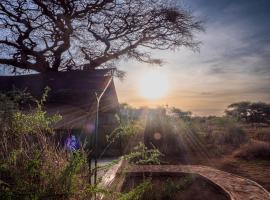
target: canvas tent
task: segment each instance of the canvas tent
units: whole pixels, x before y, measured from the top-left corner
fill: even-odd
[[[91,71],[80,71],[39,74],[35,74],[15,76],[0,76],[0,91],[9,91],[15,88],[29,92],[35,97],[39,99],[42,95],[46,86],[48,86],[51,90],[49,93],[45,108],[49,114],[53,114],[57,113],[61,114],[63,118],[56,126],[57,128],[80,127],[95,116],[96,108],[96,93],[101,93],[105,88],[110,79],[112,78],[110,70],[95,70]],[[119,104],[113,80],[111,82],[101,101],[100,108],[100,112],[110,114],[117,112]],[[102,120],[106,123],[106,119]]]
[[[96,111],[96,93],[99,94],[109,85],[100,102],[100,107],[99,111],[100,116],[99,120],[101,128],[105,129],[114,126],[117,122],[115,115],[118,111],[119,105],[115,87],[112,78],[112,70],[93,70],[91,71],[53,72],[40,74],[33,74],[14,76],[0,76],[0,91],[8,91],[15,89],[25,90],[35,97],[40,98],[47,86],[51,89],[48,96],[45,106],[45,109],[49,115],[55,114],[59,114],[62,116],[62,120],[55,124],[55,129],[63,131],[73,129],[79,129],[86,134],[90,134],[94,131]]]

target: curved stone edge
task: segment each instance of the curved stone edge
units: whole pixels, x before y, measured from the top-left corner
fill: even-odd
[[[103,176],[100,183],[98,185],[100,188],[109,189],[110,187],[113,183],[116,177],[119,174],[120,168],[121,170],[124,164],[124,163],[123,159],[120,159],[118,163],[117,163],[111,167],[110,168]],[[104,195],[102,194],[97,195],[97,197],[98,200],[102,200],[106,199]]]
[[[268,200],[270,200],[270,193],[262,186],[256,182],[247,178],[243,177],[240,176],[232,173],[227,172],[217,169],[206,166],[198,165],[183,165],[181,166],[187,169],[191,169],[198,168],[196,169],[202,168],[206,169],[206,170],[218,172],[221,174],[227,174],[229,176],[233,177],[246,181],[246,183],[252,183],[254,187],[255,186],[259,188],[264,192],[266,199],[264,198],[257,198],[256,196],[255,199]],[[224,189],[226,190],[232,194],[233,198],[233,199],[237,200],[239,199],[233,196],[235,196],[234,192],[231,192],[227,190],[229,189]],[[201,175],[209,179],[211,179],[212,178],[208,177],[203,173],[197,172]],[[217,184],[220,185],[222,188],[221,184]],[[250,198],[250,199],[254,199],[255,198]]]
[[[238,178],[246,180],[252,183],[258,187],[266,193],[264,194],[268,194],[270,200],[270,192],[267,191],[269,190],[267,190],[261,185],[257,183],[257,182],[247,178],[240,176],[239,175],[228,172],[227,172],[217,169],[206,166],[196,165],[186,165],[189,166],[193,166],[200,167],[209,168],[209,169],[217,171],[228,174],[235,177],[239,177]]]
[[[186,173],[190,173],[198,175],[203,177],[207,180],[211,182],[212,184],[216,185],[222,189],[228,196],[231,200],[236,200],[231,192],[226,189],[223,185],[218,184],[214,181],[210,179],[206,176],[202,174],[195,172],[190,171],[188,172],[184,172]]]
[[[121,160],[116,164],[114,165],[104,174],[100,183],[99,186],[103,187],[107,187],[111,185],[113,182],[116,176],[119,171],[119,170],[123,164],[123,160]]]
[[[141,172],[157,172],[176,173],[178,172],[191,173],[199,175],[203,177],[219,187],[232,199],[230,200],[238,200],[237,196],[234,192],[229,190],[221,184],[219,184],[208,176],[201,172],[200,173],[200,169],[208,170],[217,173],[224,175],[226,174],[232,177],[233,177],[246,181],[247,183],[251,183],[263,191],[266,198],[267,196],[269,197],[265,199],[257,198],[251,198],[253,199],[270,200],[270,193],[258,183],[249,179],[240,176],[227,172],[206,166],[198,165],[144,165],[135,165],[131,166],[128,166],[124,169],[124,173]],[[109,188],[114,181],[117,175],[120,174],[120,171],[123,170],[123,167],[126,163],[122,160],[120,160],[117,164],[113,166],[107,171],[103,177],[101,183],[98,185],[104,188]],[[99,199],[104,199],[102,195],[101,195]],[[167,168],[162,168],[165,167]],[[173,169],[175,170],[170,170]]]
[[[184,172],[189,173],[198,174],[210,180],[221,187],[221,188],[229,194],[232,200],[246,200],[250,199],[263,200],[270,200],[270,193],[260,185],[254,181],[251,180],[237,175],[206,166],[196,165],[143,165],[145,166],[142,165],[138,166],[133,166],[133,169],[130,171],[137,172],[169,172],[167,173]],[[252,183],[252,187],[256,187],[259,188],[262,193],[253,194],[252,197],[247,198],[239,193],[240,192],[236,192],[231,188],[233,188],[233,184],[228,186],[229,185],[217,183],[220,182],[213,179],[218,176],[218,175],[222,177],[221,179],[222,179],[227,176],[231,178],[236,178],[241,181],[243,181],[249,185],[249,187]],[[202,169],[208,171],[207,173],[203,173]],[[214,174],[214,178],[210,176]],[[242,185],[237,185],[240,186]]]

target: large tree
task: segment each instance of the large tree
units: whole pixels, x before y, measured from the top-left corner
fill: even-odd
[[[270,123],[270,104],[265,103],[261,102],[237,102],[239,103],[234,103],[228,106],[228,107],[225,111],[226,115],[229,116],[233,117],[240,121],[243,121],[249,123]]]
[[[154,49],[158,49],[162,50],[169,49],[173,50],[183,46],[192,48],[196,48],[198,44],[194,39],[194,32],[202,30],[201,22],[195,19],[191,13],[165,0],[0,0],[0,64],[3,66],[11,66],[15,69],[34,70],[42,73],[50,71],[62,71],[80,69],[86,69],[107,68],[114,67],[115,62],[122,58],[133,58],[142,62],[161,64],[161,60],[152,58],[150,52]]]

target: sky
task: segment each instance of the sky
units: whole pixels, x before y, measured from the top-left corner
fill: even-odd
[[[192,11],[194,15],[204,20],[205,32],[196,34],[196,38],[202,42],[199,52],[195,52],[189,49],[182,48],[178,51],[173,52],[167,51],[157,51],[153,52],[154,56],[162,58],[166,63],[161,67],[153,66],[132,61],[122,61],[118,69],[126,71],[127,75],[123,81],[115,80],[119,101],[124,102],[136,107],[146,106],[151,107],[168,105],[191,111],[196,115],[223,115],[226,107],[233,102],[244,101],[261,101],[270,103],[270,0],[184,0],[180,2],[184,7]],[[165,96],[156,100],[148,100],[139,94],[138,89],[140,78],[149,69],[158,71],[166,76],[169,81],[169,90]]]

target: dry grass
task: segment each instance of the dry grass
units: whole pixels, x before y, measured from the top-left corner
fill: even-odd
[[[261,141],[270,142],[270,129],[268,128],[269,129],[264,129],[256,131],[255,136],[256,139]]]
[[[216,137],[218,144],[223,144],[232,145],[236,147],[238,147],[242,144],[246,143],[248,140],[248,138],[246,132],[241,128],[237,126],[228,126],[230,127],[226,127],[224,131],[223,131],[218,135]]]
[[[235,155],[236,157],[248,160],[270,160],[270,144],[268,143],[256,141],[254,142],[252,142],[246,145],[240,149],[240,151]]]
[[[46,112],[42,110],[42,100],[37,106],[32,108],[30,112],[24,112],[18,105],[18,101],[14,101],[21,96],[16,95],[14,99],[2,94],[0,101],[2,99],[0,106],[0,134],[1,138],[0,143],[0,199],[6,200],[13,199],[72,199],[70,198],[80,199],[84,195],[88,195],[84,192],[87,185],[88,179],[83,178],[87,169],[84,154],[78,152],[68,156],[64,149],[56,144],[53,140],[52,136],[53,134],[52,125],[60,118],[56,116],[48,116]],[[11,109],[6,109],[8,105]]]

